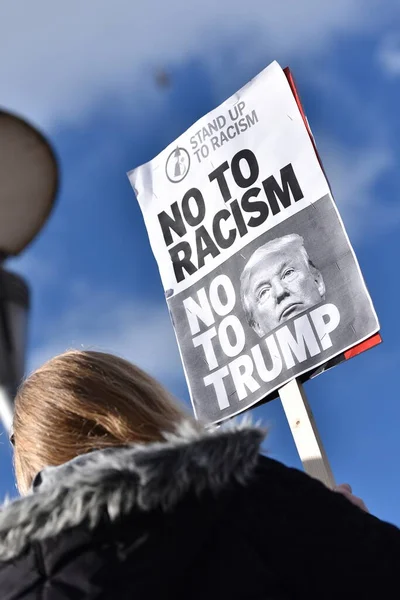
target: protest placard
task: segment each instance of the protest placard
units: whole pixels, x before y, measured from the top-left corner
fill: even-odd
[[[307,125],[285,74],[275,61],[232,97],[198,121],[153,160],[128,174],[141,207],[154,254],[157,261],[196,416],[207,424],[218,423],[260,402],[273,398],[279,388],[294,378],[312,376],[378,331],[379,323],[358,264],[316,153]]]

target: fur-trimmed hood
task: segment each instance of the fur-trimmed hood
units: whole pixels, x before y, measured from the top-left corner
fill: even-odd
[[[0,512],[0,561],[9,560],[16,557],[32,542],[46,539],[86,521],[92,529],[106,513],[112,521],[134,509],[149,511],[158,508],[166,511],[173,508],[189,491],[198,495],[207,490],[217,493],[234,481],[244,484],[251,476],[256,466],[261,444],[265,434],[263,430],[245,422],[202,432],[187,420],[178,427],[176,434],[165,434],[165,442],[129,446],[98,451],[80,457],[60,467],[49,467],[42,472],[30,494],[7,505]]]

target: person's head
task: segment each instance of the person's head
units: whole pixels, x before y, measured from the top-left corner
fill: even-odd
[[[175,431],[178,423],[189,418],[159,383],[137,367],[121,358],[109,354],[92,351],[69,351],[50,360],[28,377],[21,386],[16,397],[13,428],[14,457],[17,485],[22,494],[27,493],[36,474],[46,466],[58,466],[82,454],[98,449],[138,442],[144,443],[163,440],[163,433]]]
[[[258,248],[253,254],[247,263],[241,275],[241,298],[246,317],[250,325],[257,333],[261,337],[287,320],[320,302],[325,296],[325,286],[321,273],[312,263],[304,246],[303,238],[296,234],[290,234],[273,240]]]

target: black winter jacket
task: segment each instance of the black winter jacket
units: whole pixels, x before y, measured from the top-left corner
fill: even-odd
[[[0,512],[0,600],[138,600],[169,599],[178,600],[247,599],[385,599],[399,597],[400,533],[398,529],[363,512],[343,497],[302,473],[258,454],[264,434],[260,429],[244,426],[199,434],[186,423],[177,435],[157,444],[119,448],[91,453],[58,468],[45,469],[36,490],[26,497],[14,502]]]

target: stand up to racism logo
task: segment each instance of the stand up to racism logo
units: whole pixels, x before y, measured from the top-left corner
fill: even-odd
[[[172,151],[167,160],[166,165],[166,175],[169,180],[173,183],[178,183],[182,181],[186,176],[189,171],[190,167],[190,158],[189,154],[186,149],[180,147],[176,147],[176,149]]]

